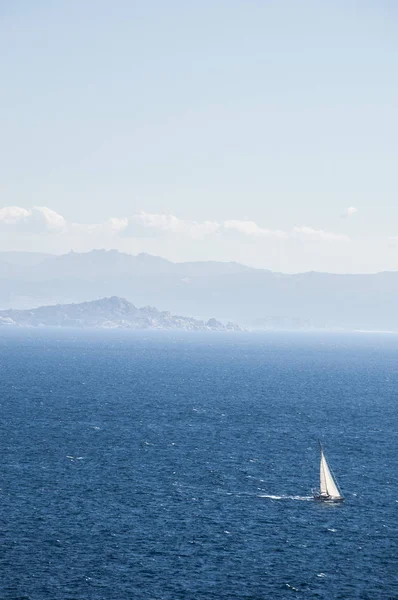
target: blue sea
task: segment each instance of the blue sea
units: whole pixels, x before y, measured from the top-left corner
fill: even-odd
[[[358,334],[149,334],[111,331],[2,330],[0,340],[0,600],[267,600],[295,598],[363,600],[398,599],[398,336]],[[311,489],[319,484],[319,437],[347,501],[341,505],[322,505],[311,500]]]

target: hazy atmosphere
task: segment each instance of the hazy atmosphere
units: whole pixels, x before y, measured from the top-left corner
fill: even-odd
[[[396,195],[398,65],[397,6],[391,2],[324,2],[204,1],[200,3],[119,0],[112,2],[43,1],[3,3],[0,12],[1,90],[0,251],[32,251],[56,254],[114,248],[132,254],[144,252],[174,261],[236,261],[254,267],[290,273],[314,270],[338,273],[366,273],[398,269],[398,207]]]
[[[0,451],[0,599],[5,600],[231,600],[398,600],[398,491],[395,473],[398,412],[398,119],[398,4],[389,0],[202,0],[198,2],[175,0],[0,0]]]

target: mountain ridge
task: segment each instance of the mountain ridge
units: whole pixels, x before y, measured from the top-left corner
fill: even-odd
[[[0,263],[6,263],[10,265],[33,266],[53,261],[68,260],[72,257],[80,260],[85,257],[120,257],[145,264],[171,265],[178,269],[190,267],[196,268],[198,266],[212,266],[220,268],[230,268],[239,271],[253,271],[288,277],[311,275],[324,275],[340,277],[348,276],[359,277],[365,277],[378,275],[386,273],[398,274],[398,270],[386,270],[363,273],[347,272],[349,273],[337,273],[333,272],[312,270],[290,273],[275,271],[261,267],[250,266],[237,261],[222,261],[212,260],[190,261],[173,261],[157,255],[153,255],[146,252],[135,254],[120,251],[116,249],[99,249],[101,248],[83,252],[77,252],[73,250],[62,254],[54,254],[24,251],[0,251]]]
[[[76,303],[113,296],[134,300],[139,306],[152,305],[167,306],[173,314],[188,314],[200,320],[209,314],[222,321],[236,321],[249,328],[257,327],[261,329],[293,327],[292,328],[398,330],[398,272],[390,271],[368,274],[337,274],[312,271],[296,274],[279,273],[247,266],[234,262],[205,261],[178,263],[143,253],[136,256],[112,250],[95,250],[87,253],[72,252],[65,255],[46,257],[37,264],[37,255],[32,262],[36,264],[23,265],[23,258],[19,253],[17,266],[6,264],[0,252],[0,309],[23,309],[45,305]]]

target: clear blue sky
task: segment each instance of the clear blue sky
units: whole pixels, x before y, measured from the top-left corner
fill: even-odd
[[[398,216],[397,189],[398,5],[391,1],[204,0],[200,1],[68,0],[3,2],[0,8],[1,96],[0,195],[0,249],[30,249],[57,252],[104,247],[157,253],[175,260],[202,259],[239,260],[253,265],[291,272],[303,270],[366,271],[398,268]],[[26,210],[12,217],[8,206]],[[61,222],[57,215],[33,207],[46,207],[62,216]]]

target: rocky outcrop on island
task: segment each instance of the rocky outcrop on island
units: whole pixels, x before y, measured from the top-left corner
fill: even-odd
[[[91,328],[120,328],[138,330],[146,329],[161,330],[210,331],[242,331],[240,327],[233,323],[223,324],[214,318],[204,321],[188,317],[173,315],[167,311],[162,311],[150,306],[139,308],[127,300],[115,296],[108,298],[75,304],[75,303],[61,305],[45,306],[29,310],[11,310],[0,311],[0,326],[35,327],[68,327]]]

